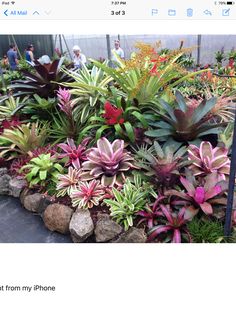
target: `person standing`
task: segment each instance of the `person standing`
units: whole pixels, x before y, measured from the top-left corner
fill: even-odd
[[[119,40],[115,40],[114,43],[114,49],[112,49],[112,61],[115,62],[119,62],[119,58],[118,60],[117,55],[120,59],[124,59],[125,58],[123,49],[120,46],[120,42]]]
[[[86,64],[87,60],[85,55],[81,53],[81,50],[79,46],[75,45],[73,48],[74,58],[73,60],[75,68],[79,69],[83,68],[81,67]]]
[[[34,62],[34,52],[33,54],[34,50],[34,46],[31,44],[29,45],[28,46],[25,53],[25,57],[26,61],[30,62]]]
[[[13,71],[17,70],[17,65],[19,64],[19,60],[18,59],[16,45],[12,44],[9,47],[9,49],[7,53],[7,56],[9,64],[10,70]]]

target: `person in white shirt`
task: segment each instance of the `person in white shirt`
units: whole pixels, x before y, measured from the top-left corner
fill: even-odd
[[[76,46],[73,47],[74,59],[73,58],[74,65],[77,69],[81,69],[83,64],[84,65],[85,65],[87,61],[86,57],[85,55],[81,53],[81,51],[80,47],[76,45]]]
[[[124,57],[124,52],[122,48],[120,46],[120,42],[119,40],[115,40],[114,42],[114,46],[115,46],[113,50],[112,48],[112,61],[116,62],[115,63],[120,61],[118,59],[117,56],[122,59],[124,59],[125,55]]]

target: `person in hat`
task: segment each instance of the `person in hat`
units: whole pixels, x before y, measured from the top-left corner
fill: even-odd
[[[87,61],[85,55],[81,53],[81,50],[79,46],[75,45],[73,48],[74,59],[73,60],[75,68],[80,69],[82,68],[82,65],[85,65]]]
[[[39,59],[38,60],[40,63],[41,64],[49,71],[52,63],[50,57],[48,55],[44,55]]]
[[[114,49],[112,49],[112,61],[117,61],[115,62],[119,61],[117,59],[117,55],[120,59],[124,59],[125,55],[124,57],[124,52],[122,48],[120,46],[120,42],[119,40],[115,40],[114,43]]]

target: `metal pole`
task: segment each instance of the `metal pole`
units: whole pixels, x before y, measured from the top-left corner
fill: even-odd
[[[63,55],[63,51],[62,40],[62,35],[59,35],[59,40],[60,50]]]
[[[71,60],[73,60],[72,55],[70,51],[66,40],[64,35],[62,35],[64,42],[66,47]]]
[[[108,59],[111,60],[111,46],[110,39],[110,35],[106,35],[107,49]]]
[[[200,35],[198,35],[197,40],[197,47],[198,45],[197,52],[197,63],[200,67],[201,55],[201,44],[202,36]]]
[[[231,232],[231,225],[232,215],[234,196],[235,181],[236,169],[236,114],[235,112],[234,125],[234,131],[233,136],[232,151],[231,158],[230,173],[229,180],[228,193],[227,202],[226,213],[224,229],[224,235],[226,236],[230,236]]]

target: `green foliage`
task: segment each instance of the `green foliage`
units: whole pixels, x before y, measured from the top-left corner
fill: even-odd
[[[28,97],[20,98],[20,97],[6,96],[4,96],[0,98],[0,121],[10,117],[14,114],[17,109],[18,108],[24,104],[25,104],[28,99]]]
[[[56,187],[56,185],[58,180],[58,175],[62,173],[63,173],[63,168],[59,163],[58,164],[54,158],[53,159],[50,153],[48,154],[42,154],[35,158],[31,159],[29,163],[21,168],[21,172],[26,171],[28,172],[25,176],[25,177],[28,182],[30,187],[32,187],[36,185],[40,185],[42,187],[46,186],[49,183],[54,183]]]
[[[145,134],[151,137],[165,139],[168,137],[173,137],[177,141],[184,142],[193,141],[202,136],[212,134],[219,134],[221,125],[222,127],[226,123],[218,123],[208,122],[212,119],[211,111],[214,107],[216,105],[217,99],[214,97],[208,100],[203,100],[201,104],[197,108],[193,108],[190,106],[188,106],[184,98],[180,92],[176,91],[176,102],[173,106],[163,100],[159,100],[162,105],[162,111],[164,108],[165,112],[164,114],[160,109],[157,116],[158,116],[162,119],[159,121],[155,121],[155,117],[151,118],[152,120],[149,125],[156,128],[145,132]]]
[[[50,98],[46,99],[41,97],[34,93],[33,97],[24,102],[21,102],[16,108],[14,112],[14,114],[21,110],[22,114],[26,114],[26,115],[30,116],[30,120],[51,120],[52,118],[52,113],[55,112],[56,104],[56,99],[54,98]]]
[[[70,93],[76,97],[76,102],[78,103],[77,110],[79,114],[81,123],[83,123],[96,111],[97,107],[96,107],[100,99],[108,95],[108,89],[109,83],[113,80],[110,76],[105,74],[103,70],[95,66],[94,65],[90,71],[86,66],[83,66],[82,70],[75,72],[69,71],[65,71],[66,74],[72,78],[73,78],[74,82],[70,83],[66,83],[60,84],[70,88]],[[108,62],[106,60],[102,65],[107,66]]]
[[[178,59],[182,56],[184,52],[180,52],[172,57],[167,63],[162,65],[158,75],[154,75],[152,72],[154,63],[147,57],[142,60],[137,60],[132,63],[137,63],[137,66],[128,66],[124,60],[119,60],[119,68],[112,68],[105,64],[94,60],[91,61],[99,68],[112,77],[115,83],[119,85],[121,95],[126,96],[130,100],[136,98],[141,107],[150,106],[150,102],[157,103],[157,95],[161,95],[167,87],[171,88],[178,85],[189,78],[198,74],[200,72],[194,72],[186,74],[183,74],[183,70],[177,63]],[[136,60],[140,57],[137,55]],[[140,66],[141,62],[143,66]]]
[[[133,143],[136,141],[135,128],[140,127],[138,128],[148,129],[148,124],[141,112],[138,106],[138,102],[134,100],[127,100],[123,97],[118,96],[116,89],[112,88],[111,89],[112,92],[111,103],[108,101],[104,104],[105,114],[100,114],[100,116],[94,116],[90,118],[88,122],[95,123],[94,129],[97,129],[96,134],[96,140],[108,133],[112,133],[117,138],[121,138],[130,142]],[[109,123],[109,114],[106,110],[107,105],[113,107],[115,112],[120,110],[122,123],[119,122],[119,118],[116,122]],[[110,118],[113,118],[111,114]]]
[[[30,155],[33,150],[41,147],[45,143],[47,131],[47,125],[43,125],[43,126],[38,123],[27,123],[29,124],[24,124],[13,129],[6,129],[0,138],[0,158],[2,157],[10,159],[20,155],[26,155],[26,154]]]
[[[189,222],[187,226],[193,242],[198,243],[219,243],[224,241],[223,229],[223,225],[219,222],[218,221],[206,220],[200,220],[195,218],[190,222]]]
[[[133,184],[128,178],[121,191],[114,188],[112,189],[115,199],[108,199],[104,200],[104,203],[109,206],[111,212],[111,216],[119,223],[124,225],[125,230],[129,230],[129,227],[133,226],[133,221],[137,212],[144,210],[148,201],[149,194],[153,192],[150,185],[144,183],[142,184],[139,177],[137,175]]]

